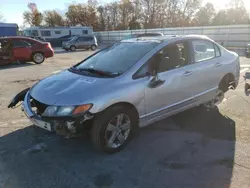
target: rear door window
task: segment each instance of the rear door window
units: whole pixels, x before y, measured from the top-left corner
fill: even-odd
[[[85,37],[85,41],[92,41],[93,39],[93,37]]]
[[[216,56],[215,47],[214,49],[214,44],[211,42],[203,40],[194,40],[193,42],[192,40],[192,45],[194,53],[194,56],[195,62],[200,62],[215,58]]]
[[[85,41],[85,37],[79,37],[78,40],[80,42],[84,42]]]

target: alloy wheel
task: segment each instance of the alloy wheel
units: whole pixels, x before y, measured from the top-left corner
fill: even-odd
[[[131,121],[128,115],[124,113],[121,113],[112,118],[105,130],[105,136],[106,146],[109,148],[117,148],[119,147],[127,140],[130,133],[131,125]]]

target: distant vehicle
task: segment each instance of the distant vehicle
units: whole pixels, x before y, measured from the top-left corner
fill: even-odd
[[[69,41],[70,40],[74,37],[78,35],[66,35],[52,40],[50,42],[52,46],[57,47],[61,47],[63,42]]]
[[[8,64],[14,61],[18,61],[23,62],[33,61],[34,63],[39,64],[43,63],[46,57],[47,58],[51,57],[54,55],[54,51],[51,47],[50,43],[46,42],[42,42],[31,38],[25,37],[4,37],[0,38],[0,63],[1,65],[6,64]]]
[[[0,37],[11,36],[16,36],[17,34],[18,26],[17,24],[7,23],[1,23],[0,21]]]
[[[46,42],[46,40],[42,37],[36,36],[38,37],[33,36],[29,37],[35,39],[39,41]]]
[[[40,81],[31,88],[27,88],[16,95],[8,107],[12,108],[22,101],[22,108],[28,118],[37,126],[49,131],[54,131],[69,138],[82,130],[89,132],[94,146],[101,151],[112,153],[117,152],[124,148],[137,132],[139,127],[143,127],[175,114],[199,105],[204,105],[208,108],[213,108],[218,104],[223,101],[224,95],[230,88],[236,88],[239,81],[240,64],[238,55],[226,49],[207,37],[203,36],[183,36],[177,37],[163,36],[165,37],[143,38],[124,40],[98,52],[70,68]]]
[[[75,51],[77,49],[84,49],[88,50],[90,49],[94,51],[98,46],[97,40],[95,36],[91,35],[83,35],[79,36],[76,36],[72,38],[68,41],[62,43],[62,48],[66,50],[67,51]]]
[[[247,58],[250,58],[250,45],[249,43],[246,47],[246,51],[245,54]]]
[[[42,37],[46,39],[48,41],[52,41],[59,38],[73,35],[93,34],[93,28],[84,26],[85,27],[33,27],[25,29],[24,30],[24,36],[33,37]]]

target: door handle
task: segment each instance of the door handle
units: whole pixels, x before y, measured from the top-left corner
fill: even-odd
[[[214,65],[217,67],[221,66],[221,63],[218,62]]]
[[[191,71],[185,71],[185,73],[183,75],[186,77],[192,75],[194,73]]]

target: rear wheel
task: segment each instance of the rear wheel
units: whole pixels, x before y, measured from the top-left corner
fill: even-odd
[[[34,63],[39,64],[43,63],[45,59],[44,55],[42,53],[38,52],[37,52],[32,55],[33,61]]]
[[[220,89],[218,89],[216,95],[216,97],[212,100],[204,104],[205,106],[205,107],[209,108],[213,108],[220,104],[223,100],[224,98],[224,91],[223,91]]]
[[[70,49],[72,51],[76,51],[76,46],[71,46]]]
[[[138,118],[134,110],[128,107],[119,106],[115,106],[109,108],[102,113],[98,115],[97,116],[94,121],[91,130],[91,138],[93,143],[98,150],[103,151],[109,153],[114,153],[119,151],[125,147],[131,139],[133,134],[136,132],[138,125]]]

